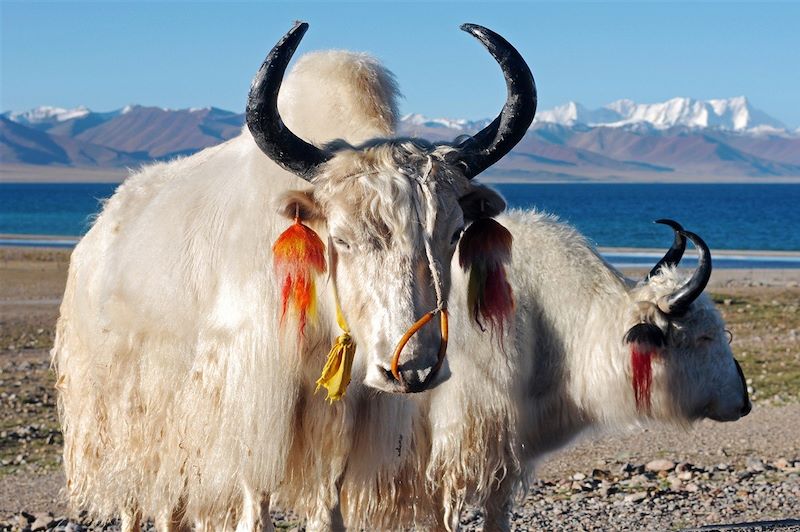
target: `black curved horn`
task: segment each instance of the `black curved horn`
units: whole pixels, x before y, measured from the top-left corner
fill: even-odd
[[[660,219],[653,222],[670,226],[674,232],[674,239],[670,248],[651,270],[645,279],[646,282],[652,277],[658,274],[663,266],[676,266],[681,259],[685,251],[686,245],[686,239],[681,232],[683,228],[678,222],[668,219]]]
[[[537,94],[534,78],[527,64],[517,50],[502,37],[491,30],[477,24],[463,24],[459,28],[471,34],[480,41],[498,63],[503,71],[507,87],[507,100],[501,112],[495,120],[485,128],[458,146],[461,150],[459,158],[466,166],[465,176],[471,179],[492,165],[505,155],[523,138],[535,115],[537,103]]]
[[[315,175],[317,167],[332,157],[329,153],[299,138],[284,125],[277,108],[278,94],[286,68],[308,27],[308,23],[298,22],[275,46],[269,53],[252,82],[246,110],[246,122],[257,145],[267,156],[285,169],[308,181]]]
[[[692,241],[698,252],[698,266],[691,278],[680,288],[668,297],[667,302],[669,310],[669,315],[679,316],[685,313],[693,301],[698,298],[705,288],[710,278],[712,269],[712,263],[710,251],[705,242],[697,235],[690,231],[681,230],[680,233],[685,237]]]

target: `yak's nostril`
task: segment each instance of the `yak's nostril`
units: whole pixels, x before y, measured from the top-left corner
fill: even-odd
[[[427,388],[425,381],[414,381],[407,384],[404,389],[405,393],[419,393],[425,391]]]
[[[381,366],[381,369],[383,373],[383,375],[388,381],[393,382],[397,382],[391,370],[392,369],[388,369]]]

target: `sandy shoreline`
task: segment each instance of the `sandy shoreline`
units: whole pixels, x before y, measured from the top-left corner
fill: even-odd
[[[713,270],[709,288],[732,287],[800,287],[800,269],[788,268],[718,268]],[[23,235],[36,240],[43,245],[27,246],[0,245],[0,261],[5,262],[20,260],[24,257],[49,257],[45,262],[68,263],[72,248],[63,246],[47,247],[47,241],[64,241],[75,238],[51,235]],[[760,256],[771,256],[773,253],[784,257],[797,257],[800,261],[800,252],[742,251],[724,251],[714,252],[715,256],[721,256],[744,253]],[[653,253],[659,256],[664,250],[629,248],[597,248],[602,253]],[[627,276],[634,279],[641,278],[650,270],[644,267],[624,267],[620,270]],[[7,235],[0,234],[0,242]]]
[[[749,250],[727,249],[715,249],[712,253],[716,256],[728,257],[735,256],[766,257],[778,257],[800,259],[800,250]],[[60,240],[77,242],[81,237],[72,235],[27,234],[22,233],[0,233],[0,240],[23,240],[41,243],[44,248],[49,241]],[[632,253],[645,255],[650,254],[659,257],[663,255],[665,249],[655,248],[621,247],[600,246],[596,248],[600,253],[615,253],[619,254]],[[16,247],[12,244],[7,245],[0,245],[0,247]],[[690,249],[687,256],[693,254]]]

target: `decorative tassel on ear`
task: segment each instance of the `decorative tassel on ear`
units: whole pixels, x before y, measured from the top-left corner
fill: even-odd
[[[651,364],[652,360],[653,352],[645,349],[651,346],[645,346],[641,344],[634,344],[631,350],[632,382],[637,408],[640,412],[646,412],[650,410],[651,402],[652,366]]]
[[[279,236],[273,245],[273,262],[276,274],[279,279],[283,279],[281,287],[281,324],[283,322],[289,309],[296,313],[299,324],[299,334],[303,336],[307,320],[316,316],[316,290],[314,276],[326,272],[325,250],[324,245],[318,235],[296,217],[293,224]]]
[[[649,412],[651,405],[652,365],[652,359],[665,342],[664,333],[655,325],[648,323],[640,323],[629,329],[624,338],[625,342],[631,344],[632,383],[637,409],[641,412]]]
[[[466,230],[461,238],[459,246],[459,264],[465,271],[469,268],[468,295],[468,305],[477,324],[484,329],[481,319],[488,321],[493,330],[502,330],[514,307],[514,301],[511,287],[508,282],[504,264],[510,262],[513,237],[509,231],[494,219],[486,217],[477,219]]]

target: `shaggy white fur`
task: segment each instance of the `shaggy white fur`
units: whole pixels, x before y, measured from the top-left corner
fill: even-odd
[[[466,276],[453,261],[454,240],[471,211],[462,198],[502,205],[497,195],[468,181],[445,161],[446,149],[409,141],[373,141],[356,149],[343,145],[310,187],[292,192],[299,181],[265,158],[246,131],[234,140],[184,159],[150,166],[125,180],[73,254],[53,355],[65,443],[64,463],[71,505],[101,520],[122,514],[131,529],[139,516],[156,518],[165,528],[176,522],[204,524],[208,528],[269,529],[269,500],[306,512],[309,529],[422,527],[457,528],[459,512],[468,501],[485,506],[488,528],[505,528],[512,494],[525,484],[535,459],[569,441],[588,426],[620,426],[646,418],[686,422],[701,416],[736,419],[744,397],[720,319],[707,297],[695,302],[686,316],[669,322],[649,308],[682,282],[675,270],[667,270],[644,285],[635,285],[608,266],[575,230],[542,214],[517,212],[499,218],[514,234],[514,260],[509,270],[518,308],[501,341],[474,325],[466,308]],[[319,143],[341,137],[352,144],[391,133],[396,119],[394,78],[370,57],[329,51],[301,59],[281,94],[281,112],[295,134]],[[278,286],[271,269],[271,244],[289,222],[277,214],[302,195],[312,208],[308,223],[332,246],[332,274],[358,346],[351,386],[343,400],[331,406],[312,390],[336,330],[330,287],[321,280],[318,323],[308,328],[303,343],[279,328]],[[387,387],[384,373],[394,343],[410,324],[435,305],[425,239],[439,264],[451,315],[449,361],[454,376],[428,393],[411,396],[382,393],[363,384]],[[630,382],[629,348],[622,341],[626,329],[645,318],[664,328],[670,343],[654,365],[652,411],[645,416],[637,411]],[[435,358],[440,332],[428,326],[409,346],[404,365]]]
[[[73,254],[52,357],[58,377],[59,405],[65,440],[64,460],[68,496],[74,510],[85,509],[95,518],[106,519],[124,513],[168,520],[174,515],[188,522],[229,522],[253,511],[239,509],[244,496],[258,504],[280,485],[290,488],[292,476],[305,485],[310,477],[315,479],[314,507],[333,507],[338,499],[336,484],[348,456],[353,421],[349,404],[359,397],[355,389],[344,402],[330,407],[312,391],[336,331],[329,294],[322,293],[319,321],[299,347],[291,334],[280,335],[276,279],[272,271],[271,244],[289,222],[277,213],[281,194],[303,183],[263,156],[246,129],[237,138],[184,159],[151,165],[130,176],[117,190]],[[366,55],[330,52],[306,57],[286,82],[284,113],[297,134],[311,139],[325,137],[327,121],[341,125],[339,135],[355,141],[387,134],[396,120],[396,88],[391,74]],[[319,94],[314,105],[323,112],[309,121],[292,111],[292,96]],[[354,381],[363,380],[365,362],[356,368]],[[311,80],[306,70],[322,72],[327,78]],[[311,84],[331,87],[326,94],[312,89]],[[338,157],[331,163],[347,167]]]

